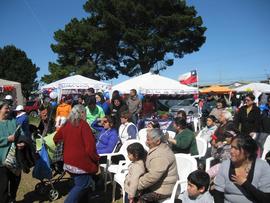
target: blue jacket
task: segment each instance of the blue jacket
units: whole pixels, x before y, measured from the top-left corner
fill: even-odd
[[[21,115],[16,117],[16,123],[17,125],[21,125],[21,127],[26,137],[27,136],[29,139],[31,136],[29,126],[29,119],[27,114],[25,113]]]
[[[91,126],[91,127],[100,132],[99,133],[97,139],[96,147],[97,151],[98,154],[111,153],[112,153],[119,140],[118,134],[117,130],[113,128],[109,129],[105,129],[102,127],[97,125],[98,121],[94,121]]]
[[[105,115],[109,115],[110,113],[110,108],[109,104],[105,101],[104,103],[98,102],[97,101],[97,106],[98,104],[101,108],[102,106],[103,112],[104,110]]]

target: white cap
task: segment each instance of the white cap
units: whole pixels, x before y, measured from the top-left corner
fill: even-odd
[[[5,100],[12,100],[13,99],[11,95],[6,95],[5,98]]]
[[[23,111],[24,109],[25,108],[21,105],[18,105],[15,110],[16,111]]]

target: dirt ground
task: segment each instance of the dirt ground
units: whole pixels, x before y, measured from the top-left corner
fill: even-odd
[[[36,191],[35,192],[35,187],[40,181],[33,178],[31,174],[31,173],[27,174],[22,174],[22,179],[18,190],[17,197],[17,202],[22,203],[31,203],[35,202],[36,203],[51,202],[49,198],[49,191],[51,187],[49,185],[44,187],[43,188],[43,193],[45,194],[41,194]],[[108,188],[106,194],[103,190],[102,186],[97,186],[96,191],[92,192],[91,191],[87,192],[85,196],[82,198],[81,202],[84,203],[90,202],[93,203],[111,203],[112,191],[111,185],[108,185]],[[69,177],[69,175],[65,175],[65,177],[59,182],[55,184],[55,189],[60,192],[59,193],[59,198],[52,202],[58,203],[63,203],[68,193],[72,186],[72,181]],[[114,203],[122,203],[121,197],[119,189],[118,188],[116,196],[116,199],[119,199]]]

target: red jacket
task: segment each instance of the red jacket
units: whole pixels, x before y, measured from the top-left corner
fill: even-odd
[[[98,170],[98,163],[99,157],[96,151],[96,146],[94,137],[90,128],[87,122],[81,119],[78,126],[74,126],[68,121],[64,126],[59,129],[54,138],[54,142],[64,141],[64,163],[74,166],[83,170],[91,174],[95,174]]]

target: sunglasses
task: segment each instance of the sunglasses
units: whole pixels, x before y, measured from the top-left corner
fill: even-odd
[[[108,120],[104,120],[103,123],[108,123]]]

